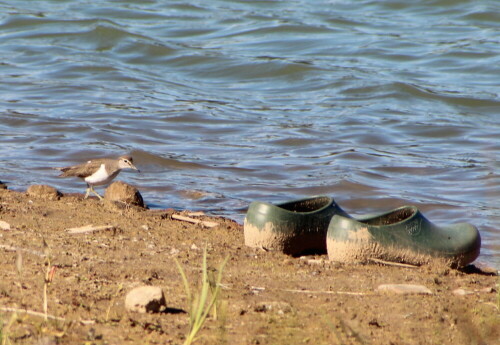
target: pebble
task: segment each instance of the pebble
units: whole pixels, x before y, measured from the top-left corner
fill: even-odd
[[[10,224],[4,221],[0,220],[0,229],[5,230],[10,230],[11,228]]]
[[[49,200],[59,200],[62,195],[63,194],[56,189],[56,188],[46,185],[31,185],[27,190],[27,194],[31,197],[35,197],[44,199]]]
[[[474,292],[459,288],[452,291],[453,295],[459,296],[463,296],[473,294]]]
[[[111,184],[107,189],[106,187],[104,198],[110,201],[117,201],[122,202],[126,204],[139,206],[140,207],[144,207],[144,202],[142,196],[138,190],[133,186],[121,181],[116,181]]]
[[[382,284],[377,287],[377,290],[381,292],[390,292],[398,294],[432,294],[432,291],[426,287],[422,285],[402,284]]]
[[[268,302],[263,302],[256,305],[254,309],[255,312],[273,312],[281,315],[292,312],[293,310],[292,306],[288,303],[286,302],[274,301],[270,301]]]
[[[143,313],[157,313],[163,311],[166,307],[166,302],[165,297],[163,291],[160,287],[150,286],[140,286],[142,287],[137,287],[132,290],[126,295],[125,302],[125,308],[129,311]]]

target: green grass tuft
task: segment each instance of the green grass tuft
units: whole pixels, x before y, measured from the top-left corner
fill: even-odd
[[[217,275],[209,278],[207,266],[207,251],[205,247],[204,252],[203,251],[201,286],[197,292],[193,295],[185,272],[177,260],[174,258],[179,271],[182,278],[188,301],[188,309],[190,329],[185,341],[183,345],[189,345],[196,341],[198,332],[201,330],[211,310],[214,309],[217,304],[221,287],[222,274],[229,257],[225,259],[217,271]]]

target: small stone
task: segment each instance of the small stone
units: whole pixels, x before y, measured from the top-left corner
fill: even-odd
[[[252,286],[250,287],[250,291],[252,294],[256,294],[256,295],[263,291],[265,291],[265,287],[258,287]]]
[[[46,185],[31,185],[27,190],[27,194],[32,197],[43,198],[41,199],[50,200],[59,200],[62,195],[63,194],[56,189],[56,188]]]
[[[292,312],[293,310],[292,306],[289,303],[285,302],[275,301],[271,301],[269,302],[263,302],[256,305],[254,309],[255,312],[273,312],[281,315]]]
[[[321,259],[310,259],[306,261],[309,265],[321,265],[325,264],[325,260]]]
[[[377,290],[381,292],[390,292],[398,294],[432,294],[432,291],[426,287],[422,285],[402,284],[383,284],[378,286]]]
[[[0,220],[0,229],[5,230],[10,230],[11,228],[10,224],[4,221]]]
[[[460,288],[453,290],[452,293],[457,296],[463,296],[473,294],[473,293],[474,292],[470,291]]]
[[[121,181],[117,181],[113,183],[106,189],[104,197],[106,200],[122,202],[126,204],[135,205],[140,207],[144,207],[144,202],[142,196],[136,188],[128,184]]]
[[[125,306],[128,311],[143,313],[149,312],[150,313],[156,313],[160,312],[166,308],[166,302],[165,297],[163,291],[160,287],[148,286],[143,286],[132,289],[126,296],[125,301]]]

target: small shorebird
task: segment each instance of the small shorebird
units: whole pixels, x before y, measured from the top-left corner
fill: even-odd
[[[59,168],[53,168],[63,172],[57,177],[78,177],[83,179],[87,184],[87,188],[85,196],[85,200],[89,195],[92,191],[100,200],[104,199],[92,188],[95,186],[104,185],[110,182],[119,174],[122,169],[133,169],[139,171],[134,165],[132,157],[128,155],[118,157],[118,159],[95,159],[79,165]]]

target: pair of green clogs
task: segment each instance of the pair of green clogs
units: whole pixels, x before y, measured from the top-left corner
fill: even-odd
[[[452,266],[464,266],[475,260],[480,253],[481,239],[477,228],[470,224],[462,223],[444,227],[434,225],[414,206],[404,206],[379,215],[354,218],[350,216],[338,206],[332,198],[325,196],[316,196],[275,205],[263,202],[251,202],[244,223],[245,245],[252,247],[260,247],[271,250],[278,250],[294,256],[307,253],[323,253],[327,252],[330,260],[344,262],[363,262],[374,259],[420,264],[427,262],[432,258],[441,258]]]

